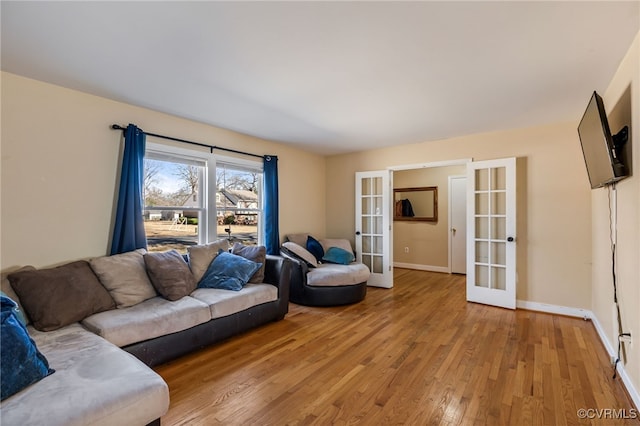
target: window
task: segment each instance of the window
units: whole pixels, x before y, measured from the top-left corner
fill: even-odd
[[[240,242],[247,245],[261,244],[262,236],[262,163],[245,161],[240,163],[237,159],[219,159],[217,163],[216,172],[217,191],[216,196],[217,224],[231,242]]]
[[[189,245],[202,244],[221,238],[228,238],[232,243],[238,241],[248,244],[260,244],[262,239],[261,224],[262,163],[215,156],[209,153],[147,142],[144,165],[144,220],[149,252],[175,249],[184,254]]]

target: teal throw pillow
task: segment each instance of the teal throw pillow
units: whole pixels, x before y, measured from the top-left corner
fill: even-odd
[[[311,236],[307,236],[306,249],[315,257],[318,262],[322,262],[321,261],[325,253],[323,248],[319,241]]]
[[[0,333],[0,361],[1,369],[0,374],[2,378],[0,382],[0,400],[7,398],[34,383],[55,372],[50,368],[47,359],[38,350],[34,342],[29,335],[25,326],[18,318],[16,312],[17,304],[6,296],[0,296],[0,316],[1,320]]]
[[[325,262],[330,263],[347,265],[351,263],[356,259],[353,253],[341,248],[337,247],[330,247],[325,254],[322,259]]]
[[[244,257],[220,250],[219,253],[211,263],[198,285],[199,288],[216,288],[236,291],[240,291],[243,287],[260,268],[262,264],[244,258]]]

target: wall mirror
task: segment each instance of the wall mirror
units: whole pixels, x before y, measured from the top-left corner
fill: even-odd
[[[422,221],[437,222],[438,218],[437,198],[437,186],[431,186],[427,187],[401,188],[394,188],[394,220],[399,221]]]

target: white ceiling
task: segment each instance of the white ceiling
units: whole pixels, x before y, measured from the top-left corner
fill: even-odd
[[[579,121],[593,89],[603,93],[640,27],[640,1],[575,2],[344,2],[1,2],[1,67],[5,71],[256,136],[292,144],[314,152],[330,154],[439,139],[502,129],[525,127],[563,121]]]

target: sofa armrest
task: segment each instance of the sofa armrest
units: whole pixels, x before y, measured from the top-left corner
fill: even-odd
[[[264,282],[278,287],[279,291],[279,298],[281,299],[285,298],[288,302],[289,296],[290,286],[293,263],[290,259],[274,255],[267,255],[266,258]]]

